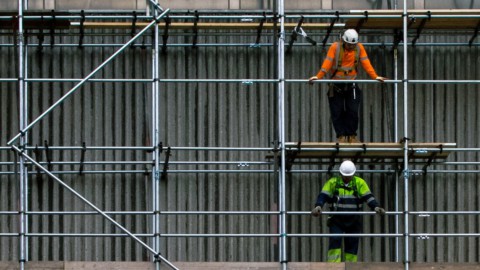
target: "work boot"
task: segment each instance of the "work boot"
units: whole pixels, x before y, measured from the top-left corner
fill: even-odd
[[[347,143],[348,141],[348,137],[344,136],[340,136],[338,137],[337,138],[337,143]]]
[[[356,135],[352,135],[348,137],[348,142],[351,143],[362,143],[357,139]]]

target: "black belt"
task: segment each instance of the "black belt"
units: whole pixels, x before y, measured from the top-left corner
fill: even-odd
[[[355,83],[334,83],[333,85],[335,90],[338,91],[345,91],[350,90],[355,88]]]

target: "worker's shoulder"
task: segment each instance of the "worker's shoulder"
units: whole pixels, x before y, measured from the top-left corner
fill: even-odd
[[[359,49],[360,49],[360,52],[366,52],[364,45],[362,43],[358,42],[357,44]]]
[[[335,183],[340,179],[339,176],[333,176],[327,180],[327,183]]]
[[[341,179],[341,176],[339,174],[336,174],[332,175],[329,179],[329,181],[335,181]]]
[[[356,180],[357,184],[366,184],[366,181],[362,178],[358,176],[354,176],[355,178],[355,182]]]
[[[340,41],[336,41],[334,42],[330,45],[330,49],[335,49],[339,47]]]

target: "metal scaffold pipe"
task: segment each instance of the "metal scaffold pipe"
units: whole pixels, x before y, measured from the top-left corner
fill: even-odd
[[[17,152],[17,153],[37,166],[40,170],[44,171],[47,175],[73,194],[82,201],[93,209],[99,214],[103,216],[106,219],[129,236],[134,240],[145,248],[172,268],[177,270],[177,268],[155,250],[145,243],[124,227],[113,219],[113,218],[106,214],[99,208],[94,204],[88,200],[64,182],[59,178],[42,166],[29,156],[23,151],[14,145],[12,145],[12,149]]]
[[[79,83],[64,95],[45,111],[39,116],[24,128],[22,129],[20,133],[13,137],[6,145],[11,145],[15,142],[20,138],[20,136],[26,132],[35,125],[55,108],[58,106],[66,99],[71,95],[85,83],[99,71],[109,63],[118,55],[126,49],[131,44],[153,26],[157,23],[155,22],[168,14],[169,10],[169,8],[157,17],[143,29],[139,32],[118,50],[101,64],[96,68],[89,74]]]

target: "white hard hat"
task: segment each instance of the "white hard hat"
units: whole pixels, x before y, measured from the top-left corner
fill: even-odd
[[[344,160],[340,166],[340,173],[344,176],[351,176],[355,174],[356,168],[353,162],[349,160],[346,160],[345,162]]]
[[[356,30],[353,29],[349,29],[345,31],[342,37],[343,41],[350,44],[357,44],[358,42],[358,34]]]

